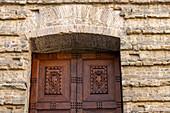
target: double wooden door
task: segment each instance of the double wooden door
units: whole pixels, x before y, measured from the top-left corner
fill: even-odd
[[[96,54],[88,53],[90,54],[63,54],[59,53],[57,54],[33,54],[31,85],[30,103],[29,110],[30,113],[121,113],[122,111],[121,95],[120,72],[119,55],[113,54],[104,53]]]

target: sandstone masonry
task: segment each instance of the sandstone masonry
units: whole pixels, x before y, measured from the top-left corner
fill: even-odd
[[[170,110],[170,38],[170,0],[0,0],[0,113],[27,113],[28,111],[30,87],[31,65],[31,44],[29,43],[32,38],[36,38],[41,36],[65,33],[89,33],[105,35],[117,37],[121,39],[121,62],[123,91],[124,113],[135,113],[139,112],[146,113],[168,113]]]

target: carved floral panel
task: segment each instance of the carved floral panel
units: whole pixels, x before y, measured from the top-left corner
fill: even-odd
[[[59,66],[54,66],[56,67],[46,67],[45,78],[45,94],[50,95],[57,95],[55,94],[60,95],[61,93],[61,86],[62,72],[63,68],[62,70],[63,67]]]
[[[107,66],[91,66],[91,73],[90,71],[91,75],[91,94],[107,94],[108,92],[108,79]]]

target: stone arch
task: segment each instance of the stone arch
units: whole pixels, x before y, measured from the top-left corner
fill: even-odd
[[[54,7],[52,6],[45,7],[39,8],[35,12],[34,17],[30,17],[25,23],[25,26],[27,26],[27,31],[25,35],[30,41],[31,42],[32,38],[34,41],[37,37],[39,39],[38,40],[43,37],[49,37],[54,36],[58,34],[70,34],[79,33],[96,34],[102,36],[110,36],[116,38],[120,37],[123,35],[124,31],[123,27],[122,27],[124,23],[124,19],[120,16],[120,11],[114,11],[112,10],[112,6],[107,6],[83,5],[79,4],[81,5],[58,5]],[[29,47],[32,47],[31,43]]]
[[[120,15],[120,11],[113,11],[112,5],[111,7],[110,5],[106,6],[84,5],[79,4],[81,5],[58,5],[54,7],[50,6],[42,8],[38,8],[37,11],[34,11],[34,17],[32,17],[28,18],[25,22],[25,26],[27,26],[27,32],[25,33],[28,38],[50,35],[64,33],[86,33],[99,34],[117,37],[121,37],[124,33],[124,27],[123,29],[124,20]]]
[[[43,36],[52,35],[66,33],[70,33],[68,34],[75,33],[86,33],[97,34],[111,36],[116,37],[120,37],[120,30],[118,33],[117,29],[115,29],[107,27],[86,25],[61,25],[57,26],[49,27],[46,28],[38,29],[28,32],[25,34],[28,39],[31,38],[41,37]]]

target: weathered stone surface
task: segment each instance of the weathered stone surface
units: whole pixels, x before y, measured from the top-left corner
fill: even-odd
[[[165,103],[161,102],[143,102],[137,103],[127,102],[129,103],[124,103],[124,113],[135,112],[145,112],[154,113],[158,113],[162,112],[164,113],[168,113],[170,111],[169,107],[170,109],[170,102],[163,102]]]
[[[25,30],[26,27],[22,21],[21,20],[19,21],[0,21],[0,36],[19,36],[20,34],[24,34],[23,33],[26,29]]]
[[[127,27],[127,33],[128,35],[135,34],[142,34],[140,33],[145,34],[167,34],[170,32],[166,32],[170,30],[170,27],[166,25],[169,25],[170,23],[169,19],[164,20],[158,19],[139,19],[137,20],[128,20],[125,22]]]
[[[155,79],[159,79],[157,80],[162,79],[162,80],[164,79],[168,79],[169,77],[170,68],[169,68],[170,66],[168,65],[166,66],[156,66],[140,67],[132,66],[130,67],[126,66],[122,67],[122,72],[124,79],[129,78],[140,78],[138,79],[142,78],[140,79],[144,78],[153,79],[151,78]]]
[[[29,40],[26,40],[23,38],[18,37],[14,37],[0,36],[0,52],[24,52],[28,51],[28,44],[29,46],[28,41]]]
[[[70,53],[77,52],[112,52],[121,50],[119,45],[120,41],[118,38],[114,37],[104,36],[92,34],[85,34],[73,33],[71,34],[65,34],[46,36],[32,39],[31,42],[32,48],[32,52],[43,53],[50,53],[51,51],[56,52],[72,52]]]
[[[25,8],[26,7],[21,7],[17,6],[19,7],[15,6],[11,7],[12,6],[6,6],[4,7],[0,7],[0,20],[12,20],[21,19],[25,19],[27,16],[27,12]]]
[[[6,54],[2,53],[0,55],[0,70],[2,69],[6,69],[8,70],[13,69],[11,70],[18,69],[22,69],[20,70],[24,69],[27,69],[29,64],[28,65],[29,60],[28,57],[28,53],[10,53]]]
[[[0,3],[1,4],[26,4],[27,0],[1,0]]]
[[[5,107],[1,107],[0,109],[0,113],[24,113],[24,107],[22,106],[15,106],[17,107],[9,106],[9,105]],[[6,107],[7,107],[7,108],[6,109]]]
[[[167,66],[156,66],[140,67],[136,67],[134,66],[130,67],[124,66],[126,67],[122,67],[122,75],[123,79],[122,83],[124,87],[154,87],[170,85],[169,72],[170,74],[170,67],[169,65]]]
[[[1,83],[0,84],[0,89],[11,88],[15,89],[19,89],[26,90],[26,85],[23,83],[3,83],[5,84]]]
[[[16,90],[11,88],[1,89],[0,91],[0,96],[2,103],[1,101],[1,105],[7,105],[5,104],[12,105],[24,105],[25,104],[26,96],[26,92],[25,91],[21,91],[17,89]]]
[[[15,84],[22,83],[27,83],[27,73],[28,75],[27,71],[0,71],[0,76],[1,80],[0,78],[0,83],[17,83]]]
[[[124,16],[125,19],[129,19],[142,18],[168,18],[170,17],[169,12],[170,12],[170,8],[169,5],[153,5],[145,6],[147,5],[138,6],[134,6],[130,5],[128,6],[124,5],[124,7],[122,7],[118,5],[114,6],[116,7],[120,7],[121,11],[121,15]]]
[[[170,3],[170,0],[130,0],[131,3],[144,4],[157,3]]]
[[[24,113],[24,109],[16,109],[11,112],[13,113]]]
[[[38,3],[43,4],[41,3],[45,4],[58,3],[111,3],[115,0],[101,0],[103,1],[99,0],[80,0],[82,1],[78,0],[28,0],[28,3]]]
[[[81,4],[79,3],[87,4],[91,3],[95,4],[93,3],[99,4],[108,3],[112,4],[110,3],[119,3],[117,4],[123,3],[138,4],[154,4],[158,3],[156,4],[170,3],[170,1],[168,0],[129,0],[131,1],[127,0],[80,0],[82,1],[78,0],[18,0],[20,1],[16,0],[9,0],[11,1],[6,0],[2,0],[0,3],[2,4],[6,3],[7,4],[63,4],[67,3],[68,5],[68,3],[73,4],[77,3]]]
[[[142,50],[150,50],[148,51],[155,50],[170,50],[170,39],[169,41],[170,36],[168,35],[147,35],[143,36],[137,35],[129,35],[131,36],[126,36],[121,38],[121,50],[133,50],[137,51]]]
[[[169,51],[141,51],[137,52],[133,51],[122,51],[121,54],[123,57],[121,58],[122,64],[123,65],[134,65],[138,66],[147,65],[165,65],[170,64],[170,62]]]
[[[117,3],[129,3],[129,0],[114,0],[116,4]]]
[[[140,101],[142,102],[147,101],[170,101],[170,97],[169,96],[170,94],[169,89],[170,91],[170,86],[164,86],[160,87],[149,87],[143,88],[139,87],[129,88],[130,87],[123,88],[123,92],[125,100],[124,101],[133,101],[131,102]],[[127,100],[126,99],[127,97],[129,99]]]
[[[104,6],[99,7],[87,5],[73,5],[67,6],[69,5],[62,5],[64,6],[53,7],[43,8],[39,8],[39,13],[35,13],[35,16],[29,20],[25,21],[25,25],[28,26],[27,31],[27,32],[35,30],[30,37],[34,37],[43,36],[45,30],[45,33],[49,35],[56,34],[63,32],[65,33],[74,32],[90,33],[99,34],[103,34],[107,35],[116,36],[124,34],[123,29],[123,18],[119,17],[120,11],[112,11],[112,10],[111,6],[103,7]],[[33,36],[34,33],[37,36]]]
[[[0,113],[11,113],[13,111],[10,109],[4,108],[0,108]]]

